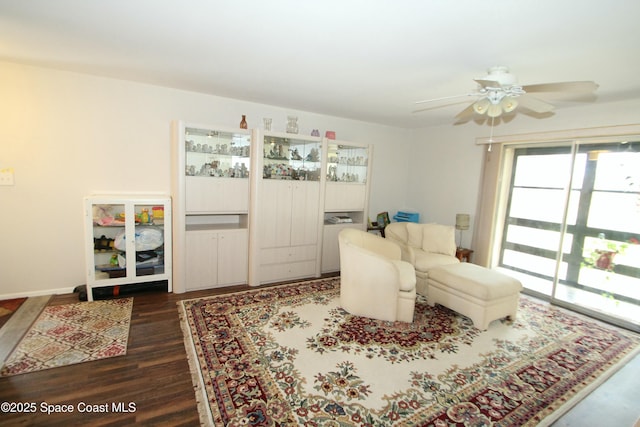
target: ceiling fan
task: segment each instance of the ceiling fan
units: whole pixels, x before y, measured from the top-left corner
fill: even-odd
[[[415,102],[419,104],[470,96],[478,98],[473,103],[456,115],[457,122],[463,122],[472,118],[475,114],[488,116],[493,119],[503,114],[512,112],[519,106],[530,113],[539,114],[550,113],[554,110],[554,106],[547,102],[531,96],[530,93],[567,92],[582,94],[594,92],[599,85],[592,81],[578,81],[536,84],[523,86],[518,84],[516,76],[510,73],[509,68],[505,66],[495,66],[488,69],[486,76],[474,79],[478,84],[476,91],[464,94],[420,101]]]

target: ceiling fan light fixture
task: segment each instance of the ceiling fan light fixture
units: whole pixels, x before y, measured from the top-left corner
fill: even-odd
[[[490,102],[487,98],[483,98],[474,103],[473,108],[476,113],[481,114],[485,114],[491,104]]]
[[[500,104],[491,104],[487,110],[487,114],[488,116],[493,118],[495,117],[499,117],[502,113],[502,108]]]
[[[516,99],[512,97],[506,96],[501,100],[500,104],[502,108],[505,113],[509,113],[515,110],[518,105],[518,103]]]

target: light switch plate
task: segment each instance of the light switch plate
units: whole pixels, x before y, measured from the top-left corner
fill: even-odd
[[[13,186],[14,184],[14,172],[13,168],[6,168],[0,170],[0,186]]]

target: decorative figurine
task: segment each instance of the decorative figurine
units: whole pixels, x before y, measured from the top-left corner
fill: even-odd
[[[297,134],[298,132],[297,116],[288,116],[287,119],[287,125],[286,132],[288,133]]]

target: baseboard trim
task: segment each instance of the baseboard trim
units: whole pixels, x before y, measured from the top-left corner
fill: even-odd
[[[66,294],[73,293],[74,287],[67,288],[63,288],[49,289],[37,291],[24,292],[20,292],[8,294],[0,294],[0,300],[13,299],[17,298],[34,297],[50,295]]]

